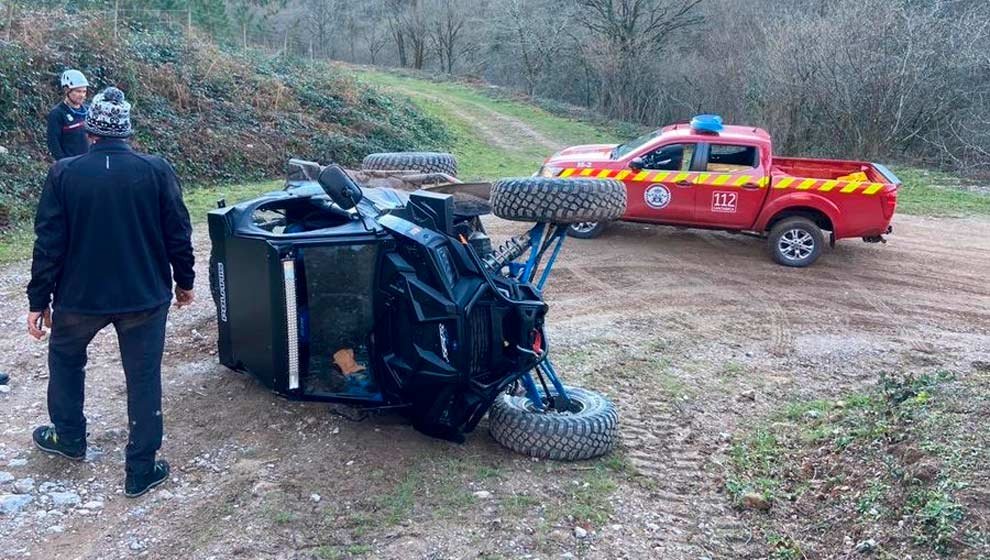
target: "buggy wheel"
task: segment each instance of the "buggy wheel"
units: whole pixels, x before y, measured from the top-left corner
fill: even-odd
[[[626,191],[623,182],[606,179],[569,179],[534,177],[501,179],[492,185],[490,200],[493,214],[508,220],[565,224],[574,224],[586,222],[605,222],[619,218],[626,211]]]
[[[361,166],[363,170],[402,170],[417,171],[425,173],[444,173],[453,177],[457,177],[457,163],[455,157],[448,153],[426,152],[395,152],[393,153],[374,153],[365,157]]]
[[[614,449],[618,442],[618,414],[614,404],[598,393],[575,387],[564,387],[576,410],[572,412],[545,411],[541,412],[534,410],[530,401],[525,395],[500,394],[489,411],[489,429],[494,439],[505,447],[529,456],[568,461],[588,459],[603,455]],[[547,399],[544,391],[539,389],[541,397]]]
[[[581,239],[592,239],[600,236],[607,226],[607,222],[582,222],[571,224],[568,229],[568,236]]]

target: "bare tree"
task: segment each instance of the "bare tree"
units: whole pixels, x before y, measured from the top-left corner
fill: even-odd
[[[464,0],[457,1],[449,0],[434,0],[430,7],[431,11],[435,12],[433,22],[429,29],[428,34],[436,53],[441,68],[448,73],[453,73],[456,60],[467,21],[466,5]]]
[[[338,0],[302,0],[302,6],[304,11],[300,18],[299,25],[310,34],[314,45],[314,54],[324,58],[334,58],[336,52],[333,32],[338,23]]]

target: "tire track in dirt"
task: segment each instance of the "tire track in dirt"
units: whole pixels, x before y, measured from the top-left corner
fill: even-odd
[[[564,143],[550,139],[523,121],[510,115],[496,111],[496,110],[478,103],[466,103],[470,106],[482,112],[499,124],[502,132],[508,131],[518,138],[527,138],[530,142],[544,147],[552,152],[556,152],[565,147]]]

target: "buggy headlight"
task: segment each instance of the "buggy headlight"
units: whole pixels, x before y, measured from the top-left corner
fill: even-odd
[[[540,176],[545,177],[555,177],[559,175],[562,170],[562,167],[548,166],[543,166],[540,172]]]

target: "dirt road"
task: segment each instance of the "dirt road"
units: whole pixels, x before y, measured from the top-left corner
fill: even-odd
[[[809,270],[788,270],[769,261],[762,241],[728,234],[622,224],[595,241],[570,240],[548,292],[553,352],[567,381],[606,392],[620,407],[623,445],[613,457],[593,463],[565,464],[531,460],[499,448],[482,427],[461,446],[422,437],[396,417],[373,417],[359,423],[331,413],[326,405],[286,403],[250,380],[216,365],[214,322],[204,269],[209,243],[202,227],[197,232],[199,282],[195,307],[171,314],[164,378],[166,433],[163,455],[176,467],[173,482],[144,498],[129,501],[121,495],[126,395],[112,330],[100,335],[92,348],[87,375],[90,459],[82,464],[63,462],[32,449],[30,429],[46,421],[46,345],[29,340],[23,327],[27,265],[13,265],[0,272],[2,323],[0,362],[12,376],[11,390],[0,397],[0,501],[19,511],[0,514],[0,557],[58,559],[151,558],[160,559],[283,558],[724,558],[765,557],[762,541],[752,535],[723,492],[723,466],[734,429],[792,399],[822,397],[875,382],[879,371],[950,369],[966,374],[975,360],[990,361],[990,220],[901,217],[886,246],[844,241]],[[517,226],[493,220],[493,230],[505,234]]]

